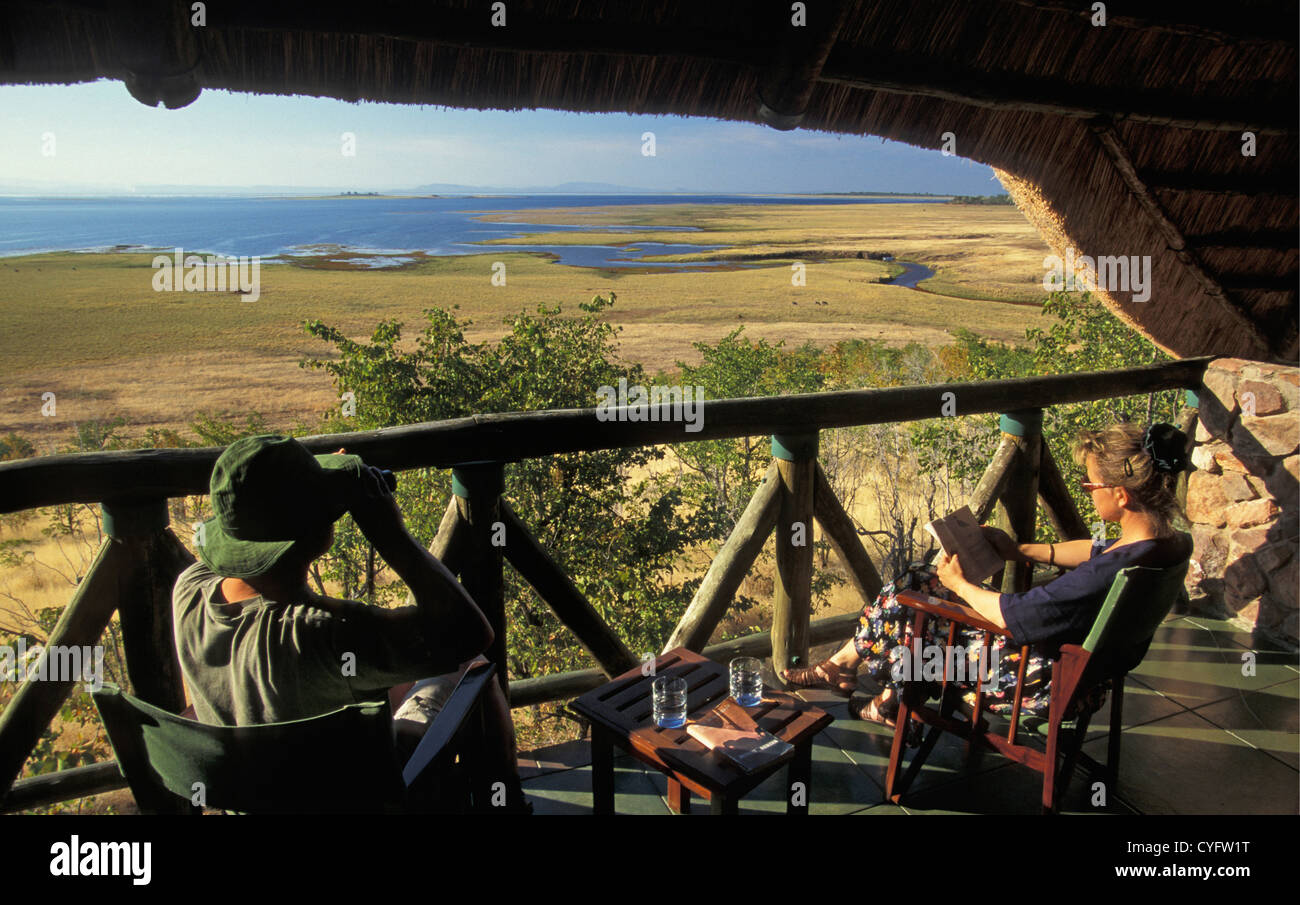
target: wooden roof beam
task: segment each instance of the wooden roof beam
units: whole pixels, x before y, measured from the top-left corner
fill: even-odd
[[[1149,188],[1156,190],[1237,195],[1295,197],[1300,191],[1294,169],[1285,173],[1271,174],[1248,173],[1242,174],[1220,174],[1190,171],[1160,171],[1144,169],[1140,174],[1143,181]]]
[[[1295,293],[1300,287],[1300,273],[1292,272],[1281,274],[1238,273],[1219,273],[1218,280],[1221,286],[1230,291],[1257,291],[1274,293],[1283,292]]]
[[[763,18],[773,20],[773,32],[779,36],[776,57],[759,87],[758,102],[758,116],[766,124],[780,130],[787,131],[798,127],[804,118],[813,90],[844,22],[848,7],[846,0],[824,0],[807,5],[805,13],[807,20],[802,24],[795,24],[789,6],[781,5],[774,8],[775,15]]]
[[[1104,153],[1108,157],[1135,199],[1147,214],[1158,232],[1163,236],[1169,248],[1192,276],[1199,282],[1208,296],[1242,334],[1251,337],[1261,350],[1275,352],[1272,344],[1246,312],[1227,295],[1223,287],[1205,268],[1193,250],[1187,247],[1187,242],[1160,202],[1138,176],[1128,152],[1112,122],[1102,120],[1090,123],[1090,129],[1097,137]]]
[[[1238,228],[1219,231],[1185,235],[1186,244],[1192,248],[1251,248],[1288,251],[1295,251],[1300,248],[1296,231],[1291,229],[1250,229]]]
[[[991,109],[1040,113],[1074,118],[1124,120],[1194,130],[1241,132],[1249,130],[1259,134],[1288,135],[1298,132],[1293,112],[1298,103],[1264,103],[1251,109],[1237,100],[1181,97],[1079,86],[1059,81],[1005,74],[991,74],[926,58],[879,53],[858,48],[836,47],[823,69],[820,80],[872,91],[930,97]],[[1278,88],[1273,83],[1252,94],[1257,97],[1267,97]]]
[[[1257,43],[1283,43],[1294,40],[1297,28],[1296,6],[1289,2],[1276,3],[1270,8],[1241,4],[1235,5],[1228,15],[1220,1],[1204,2],[1200,0],[1147,0],[1136,14],[1131,7],[1113,3],[1107,3],[1106,26],[1164,32],[1226,44]],[[1093,15],[1092,3],[1082,3],[1077,0],[1007,0],[1007,2],[1041,12],[1068,14],[1079,18],[1084,23],[1090,23]]]

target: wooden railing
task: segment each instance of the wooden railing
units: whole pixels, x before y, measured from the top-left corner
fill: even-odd
[[[811,622],[812,520],[816,521],[846,568],[850,582],[865,602],[873,601],[883,583],[816,457],[820,429],[936,418],[943,414],[1002,413],[1002,439],[968,504],[982,522],[991,515],[1016,539],[1033,539],[1038,500],[1058,534],[1071,539],[1089,535],[1040,433],[1043,406],[1185,388],[1198,391],[1209,357],[1135,369],[1019,379],[703,402],[703,429],[684,435],[681,422],[597,420],[594,409],[487,415],[365,432],[301,438],[314,453],[344,448],[385,469],[451,467],[454,492],[430,549],[462,582],[492,623],[496,636],[489,658],[504,664],[507,635],[503,573],[505,559],[528,581],[600,666],[593,669],[520,680],[507,689],[513,707],[575,696],[636,665],[638,660],[536,539],[502,495],[506,463],[554,454],[771,434],[774,460],[664,648],[683,645],[712,656],[772,655],[774,671],[806,662],[810,646],[847,638],[857,619],[852,614]],[[0,513],[68,503],[100,503],[106,539],[50,636],[48,647],[96,645],[115,612],[119,614],[128,675],[138,697],[176,713],[185,708],[185,694],[172,635],[172,582],[193,558],[169,528],[167,498],[204,494],[220,448],[108,452],[42,457],[0,464]],[[0,810],[12,811],[124,787],[125,782],[112,762],[14,781],[75,683],[27,679],[0,718]],[[770,533],[776,532],[776,573],[771,631],[704,648]],[[1024,590],[1031,579],[1027,568],[1018,567],[1002,577],[1005,590]],[[1192,394],[1181,424],[1190,437],[1196,421]],[[505,546],[491,542],[499,524],[505,528]]]

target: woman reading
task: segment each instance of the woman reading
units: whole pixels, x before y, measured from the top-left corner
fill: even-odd
[[[1129,566],[1169,567],[1188,560],[1193,549],[1189,534],[1173,530],[1172,517],[1182,514],[1174,494],[1175,475],[1186,468],[1186,435],[1169,424],[1156,424],[1144,430],[1133,424],[1119,421],[1100,431],[1081,431],[1073,448],[1075,462],[1086,470],[1087,479],[1081,482],[1102,521],[1119,523],[1120,537],[1115,541],[1076,540],[1052,544],[1016,544],[1004,531],[986,526],[982,529],[999,554],[1007,561],[1039,563],[1071,569],[1054,580],[1021,593],[999,593],[966,580],[958,556],[945,556],[933,567],[914,567],[884,587],[874,603],[864,608],[856,635],[829,659],[810,668],[785,670],[781,676],[794,687],[827,687],[847,694],[855,690],[861,666],[884,689],[873,698],[851,696],[850,714],[892,726],[899,705],[895,667],[911,639],[905,637],[914,612],[896,600],[898,591],[911,590],[948,600],[961,599],[993,624],[1008,629],[1014,641],[998,636],[994,647],[1012,646],[1014,652],[998,657],[999,670],[987,709],[997,713],[1009,712],[1017,674],[1020,645],[1036,645],[1040,651],[1027,663],[1022,712],[1044,717],[1050,704],[1050,660],[1063,644],[1084,641],[1119,571]],[[923,644],[946,641],[948,624],[942,620],[929,620]],[[976,654],[984,641],[981,631],[962,629],[956,642]],[[1084,704],[1092,713],[1104,703],[1105,688]]]

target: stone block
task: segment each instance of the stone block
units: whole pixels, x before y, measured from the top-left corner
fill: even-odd
[[[1209,364],[1207,369],[1211,370],[1224,371],[1233,374],[1237,374],[1250,362],[1239,358],[1234,358],[1226,357],[1213,360]]]
[[[1224,579],[1225,585],[1225,597],[1236,610],[1246,601],[1260,596],[1268,590],[1269,584],[1268,579],[1259,569],[1253,556],[1247,556],[1230,564],[1225,571]]]
[[[1231,503],[1224,511],[1224,515],[1227,528],[1246,528],[1269,523],[1280,511],[1278,505],[1270,498]]]
[[[1220,437],[1226,437],[1237,416],[1237,402],[1235,394],[1237,380],[1236,376],[1223,370],[1211,367],[1206,370],[1203,380],[1204,390],[1200,397],[1199,417],[1210,433]]]
[[[1214,446],[1207,444],[1201,444],[1194,447],[1191,456],[1191,463],[1198,470],[1216,474],[1222,470],[1214,457]]]
[[[1226,499],[1232,502],[1256,499],[1256,495],[1252,487],[1247,481],[1245,475],[1234,472],[1230,472],[1220,475],[1220,488]]]
[[[1281,372],[1270,381],[1271,385],[1279,392],[1287,411],[1295,412],[1300,409],[1300,372]]]
[[[1254,624],[1258,621],[1260,602],[1258,598],[1247,600],[1234,599],[1230,594],[1225,593],[1224,604],[1235,616]]]
[[[1277,541],[1260,548],[1256,553],[1256,562],[1266,574],[1278,570],[1295,557],[1295,553],[1291,544],[1281,541]]]
[[[1229,544],[1228,553],[1229,564],[1245,555],[1252,554],[1270,542],[1268,527],[1248,527],[1234,529],[1228,533]]]
[[[1236,396],[1240,409],[1244,415],[1265,416],[1286,412],[1286,406],[1280,391],[1273,384],[1259,380],[1244,380],[1236,387]]]
[[[1276,460],[1271,457],[1260,455],[1242,455],[1226,446],[1222,448],[1216,448],[1213,454],[1216,462],[1222,470],[1253,474],[1262,477],[1270,473]]]
[[[1227,560],[1229,541],[1227,535],[1220,529],[1203,525],[1191,525],[1191,533],[1193,541],[1193,558],[1199,562],[1206,577],[1222,576]]]
[[[1287,413],[1257,417],[1244,416],[1231,428],[1228,439],[1233,451],[1239,456],[1259,457],[1265,455],[1272,457],[1290,455],[1300,447],[1300,413]]]
[[[1294,509],[1300,498],[1300,455],[1292,455],[1278,462],[1274,471],[1268,479],[1271,495],[1286,509]]]
[[[1222,475],[1214,475],[1207,472],[1199,471],[1190,474],[1188,480],[1186,511],[1189,520],[1196,523],[1219,527],[1226,524],[1225,508],[1232,502],[1225,495],[1222,485]]]
[[[1217,439],[1206,427],[1202,421],[1198,418],[1195,430],[1195,440],[1199,443],[1207,443]]]
[[[1286,565],[1267,574],[1266,579],[1271,594],[1288,609],[1294,609],[1300,606],[1300,564],[1293,557]]]

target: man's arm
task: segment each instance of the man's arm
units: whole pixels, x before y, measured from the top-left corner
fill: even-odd
[[[367,496],[351,505],[350,511],[357,525],[379,554],[407,585],[426,620],[428,639],[437,659],[457,663],[468,660],[483,652],[494,641],[494,634],[486,618],[468,593],[444,565],[413,538],[407,530],[400,511],[392,496]]]

